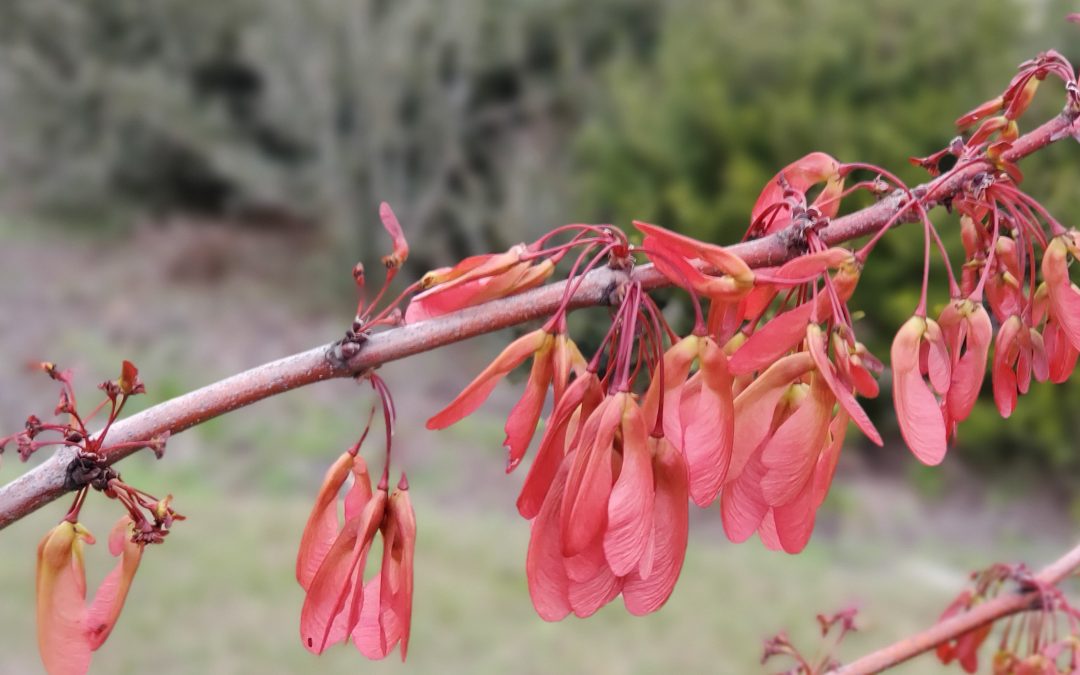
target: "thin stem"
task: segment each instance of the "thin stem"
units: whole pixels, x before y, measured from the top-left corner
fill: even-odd
[[[677,273],[684,289],[691,296],[691,302],[695,315],[694,334],[703,335],[706,329],[701,303],[700,296],[693,287],[685,273],[679,266],[679,262],[687,263],[683,260],[678,260],[666,252],[651,248],[638,247],[633,251],[642,253],[651,258],[660,258],[669,264],[671,270]]]
[[[389,303],[374,317],[368,321],[368,325],[373,325],[378,324],[404,300],[406,296],[410,295],[415,292],[420,286],[423,280],[417,280],[405,288],[393,301]],[[374,305],[370,305],[369,310],[374,307]]]
[[[568,224],[557,227],[546,233],[533,242],[529,249],[535,248],[538,249],[544,245],[549,239],[569,231],[577,231],[576,239],[587,233],[593,233],[600,237],[608,236],[616,230],[608,226],[587,224]]]
[[[659,392],[657,407],[657,416],[650,433],[653,438],[663,437],[664,401],[666,388],[662,330],[661,325],[665,324],[655,303],[646,295],[646,300],[644,304],[653,325],[653,331],[656,335],[657,361],[657,372]]]
[[[993,204],[991,213],[993,226],[992,235],[990,241],[990,251],[984,263],[982,273],[978,282],[970,297],[975,301],[981,303],[982,301],[985,284],[988,279],[996,260],[996,254],[997,242],[1000,231],[1000,217],[996,200]]]

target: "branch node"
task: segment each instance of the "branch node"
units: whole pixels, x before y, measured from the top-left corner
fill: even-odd
[[[103,459],[85,454],[78,454],[67,466],[65,470],[64,486],[65,490],[74,491],[88,485],[99,491],[105,490],[110,480],[119,478],[119,472],[107,465]]]

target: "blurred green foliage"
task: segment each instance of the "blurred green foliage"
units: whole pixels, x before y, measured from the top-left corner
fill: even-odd
[[[576,92],[588,88],[599,66],[622,42],[633,42],[648,31],[660,7],[641,0],[603,0],[580,7],[568,0],[549,2],[469,0],[447,4],[418,0],[315,0],[299,5],[288,0],[220,0],[209,4],[170,0],[69,3],[63,0],[18,0],[6,4],[0,24],[0,132],[6,140],[0,154],[5,187],[31,208],[74,217],[78,223],[180,211],[260,224],[306,226],[320,233],[349,266],[364,255],[372,263],[383,242],[375,216],[379,201],[390,201],[409,228],[415,265],[426,270],[482,249],[505,248],[552,221],[568,162],[564,143],[582,112]]]

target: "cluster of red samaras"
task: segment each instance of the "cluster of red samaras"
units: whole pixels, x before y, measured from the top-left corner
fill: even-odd
[[[359,444],[342,455],[329,470],[303,534],[296,565],[296,579],[307,594],[301,614],[300,632],[304,647],[318,655],[331,645],[351,639],[358,650],[368,658],[383,659],[400,641],[402,661],[407,655],[413,588],[413,559],[416,535],[416,522],[404,475],[393,493],[389,495],[385,478],[373,491],[366,464],[357,452]],[[382,562],[379,570],[368,582],[363,579],[368,554],[377,534],[382,534]],[[338,523],[338,494],[351,475],[352,483],[344,498],[344,523]]]
[[[385,382],[373,371],[359,377],[369,382],[381,401],[385,434],[385,461],[382,476],[374,491],[365,460],[358,454],[370,430],[375,407],[358,442],[338,458],[328,470],[303,533],[296,562],[296,579],[306,594],[300,621],[300,635],[305,648],[317,655],[336,643],[351,640],[357,649],[368,658],[383,659],[399,643],[402,661],[406,659],[411,625],[416,521],[404,473],[392,495],[389,491],[392,438],[396,415],[393,399]],[[361,296],[353,326],[343,343],[358,346],[371,326],[401,320],[393,315],[397,302],[390,302],[380,313],[378,305],[410,250],[397,218],[387,203],[381,204],[380,217],[393,242],[393,251],[382,259],[387,271],[381,289],[370,303],[364,301],[364,269],[358,264],[353,273]],[[368,582],[364,580],[369,552],[379,533],[382,540],[382,561],[378,572]],[[341,510],[337,498],[351,476]]]
[[[1070,103],[1077,97],[1072,67],[1052,51],[1024,65],[1004,95],[960,119],[961,126],[984,122],[972,138],[918,163],[936,169],[945,153],[957,156],[952,174],[988,157],[991,168],[968,176],[950,203],[961,216],[966,257],[959,280],[954,278],[938,234],[926,214],[936,184],[916,194],[886,172],[861,164],[844,165],[823,153],[812,153],[784,169],[767,185],[754,206],[748,239],[786,231],[802,251],[780,267],[751,269],[729,250],[644,223],[635,223],[644,241],[632,246],[619,231],[570,225],[557,232],[575,234],[567,244],[552,245],[550,236],[497,255],[479,256],[431,274],[404,316],[418,321],[532,287],[551,274],[560,257],[579,247],[563,304],[543,327],[515,340],[447,407],[428,421],[429,429],[444,428],[477,410],[505,374],[532,358],[528,381],[506,424],[507,471],[522,463],[552,389],[553,402],[517,504],[521,515],[533,521],[526,568],[536,611],[547,620],[589,615],[621,594],[628,611],[638,615],[658,609],[669,597],[682,565],[687,541],[688,500],[703,508],[718,503],[725,532],[739,542],[756,533],[769,548],[799,553],[811,537],[816,511],[827,494],[849,422],[879,446],[882,439],[856,398],[877,396],[881,365],[857,339],[849,304],[867,257],[883,233],[904,217],[920,217],[926,230],[926,273],[935,246],[946,259],[952,297],[935,320],[928,317],[925,274],[921,303],[896,335],[891,351],[893,395],[902,436],[917,458],[930,466],[942,461],[959,422],[968,417],[981,390],[994,336],[993,391],[1002,414],[1007,416],[1032,379],[1062,381],[1072,372],[1080,346],[1080,290],[1069,281],[1068,258],[1080,256],[1080,233],[1067,231],[1017,185],[1021,175],[1008,160],[1018,116],[1026,109],[1037,83],[1052,73],[1070,82]],[[679,338],[639,282],[631,281],[622,289],[607,336],[588,361],[566,333],[565,311],[579,278],[605,258],[613,268],[630,269],[640,255],[691,295],[696,318],[691,334]],[[817,233],[837,214],[842,199],[856,190],[899,195],[895,216],[859,251],[828,246]],[[850,174],[868,169],[878,176],[844,188]]]
[[[814,514],[828,490],[849,419],[879,444],[880,437],[854,396],[876,396],[878,364],[855,339],[846,303],[857,284],[861,265],[852,251],[826,247],[807,229],[810,252],[778,268],[753,271],[728,250],[638,222],[644,241],[631,247],[617,233],[571,240],[584,243],[580,261],[602,251],[617,266],[626,266],[631,256],[646,255],[671,281],[692,293],[696,317],[694,329],[685,338],[675,335],[655,303],[636,281],[627,284],[606,337],[588,362],[567,334],[563,307],[544,326],[515,340],[446,408],[428,421],[429,428],[443,428],[476,411],[504,375],[531,358],[529,379],[506,424],[507,471],[519,466],[531,443],[551,388],[554,400],[517,503],[520,514],[533,521],[526,563],[530,593],[539,615],[548,620],[590,615],[621,594],[629,612],[641,615],[658,609],[669,597],[685,560],[689,500],[704,508],[719,501],[724,527],[732,539],[742,541],[758,531],[768,546],[797,553],[805,546],[813,528]],[[775,196],[785,207],[763,200],[754,224],[765,233],[797,221],[827,218],[837,207],[842,167],[826,155],[814,154],[796,166]],[[815,207],[805,204],[804,193],[819,181],[827,183]]]

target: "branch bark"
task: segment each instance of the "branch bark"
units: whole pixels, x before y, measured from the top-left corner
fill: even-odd
[[[173,435],[227,412],[292,389],[333,378],[348,377],[393,360],[549,315],[559,305],[565,290],[565,281],[427,321],[398,327],[371,336],[360,352],[345,365],[333,365],[326,357],[330,344],[265,364],[162,403],[114,424],[109,433],[111,443],[123,444],[146,441],[167,432]],[[64,448],[36,467],[0,488],[0,530],[64,494],[66,468],[75,455],[73,450]],[[903,207],[903,195],[896,193],[871,206],[835,220],[819,234],[832,246],[876,232]],[[754,268],[778,265],[797,254],[785,231],[729,247]],[[1077,117],[1063,113],[1016,140],[1005,158],[1014,162],[1068,135]],[[572,308],[605,304],[613,287],[628,280],[627,274],[601,268],[590,273],[573,296]],[[981,160],[920,186],[931,198],[928,208],[956,194],[975,175],[991,167]],[[668,283],[650,264],[636,268],[630,275],[650,289]],[[113,450],[106,458],[111,464],[133,453],[138,447],[124,447]]]
[[[832,672],[836,675],[867,675],[885,670],[933,649],[942,644],[977,628],[1007,616],[1037,607],[1040,599],[1037,591],[1000,595],[975,607],[964,613],[939,622],[927,629],[867,655]],[[1080,543],[1037,574],[1035,579],[1047,585],[1056,585],[1075,572],[1080,565]]]

